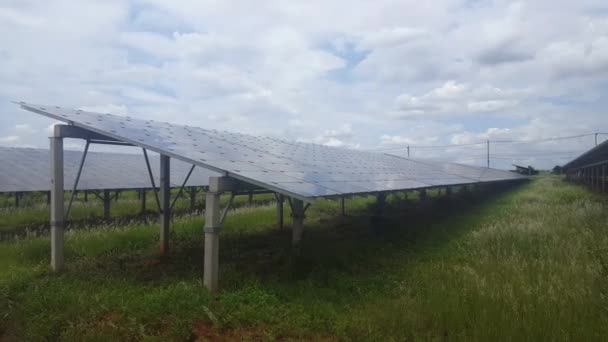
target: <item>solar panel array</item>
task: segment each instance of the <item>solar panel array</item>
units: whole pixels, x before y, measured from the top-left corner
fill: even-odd
[[[88,152],[77,190],[131,189],[152,188],[151,183],[143,155],[94,152]],[[50,187],[50,157],[49,150],[43,149],[4,147],[0,147],[0,192],[17,192],[48,191]],[[64,182],[66,190],[71,190],[76,176],[83,152],[66,150],[64,154]],[[189,164],[177,160],[171,162],[171,187],[181,186],[191,167]],[[187,186],[204,186],[208,185],[209,176],[217,176],[217,173],[196,166],[188,181]],[[150,155],[149,159],[156,186],[159,186],[159,169],[160,159],[158,155]]]
[[[481,167],[477,170],[419,162],[383,154],[361,151],[233,133],[132,118],[49,106],[22,103],[22,108],[120,140],[223,173],[234,178],[291,196],[307,200],[323,197],[384,191],[391,191],[474,183],[485,181],[482,175],[486,172]],[[495,177],[487,178],[493,181],[519,179],[519,175],[497,172]]]
[[[460,175],[469,178],[474,179],[479,182],[485,182],[500,181],[506,179],[514,178],[519,179],[520,177],[510,171],[499,170],[485,167],[478,167],[449,162],[445,162],[429,160],[418,160],[418,162],[434,166],[447,173]]]

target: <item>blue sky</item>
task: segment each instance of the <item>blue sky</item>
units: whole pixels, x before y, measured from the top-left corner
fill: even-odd
[[[429,4],[417,1],[267,1],[263,2],[127,0],[88,1],[54,0],[45,1],[9,0],[0,4],[0,145],[45,147],[51,121],[20,110],[8,101],[18,100],[67,106],[206,127],[361,149],[391,149],[405,146],[462,143],[490,140],[530,140],[608,130],[607,98],[608,62],[608,8],[603,1],[482,1],[437,0]],[[496,146],[495,167],[506,167],[512,162],[549,168],[594,145],[590,137],[563,142]],[[458,150],[450,149],[421,150],[415,155],[483,165],[482,151],[476,147]],[[78,149],[77,141],[67,146]]]

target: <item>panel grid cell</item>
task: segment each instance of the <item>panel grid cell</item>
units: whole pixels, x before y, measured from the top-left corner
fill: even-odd
[[[143,155],[97,152],[88,152],[77,189],[82,190],[127,189],[139,189],[152,187]],[[0,147],[0,192],[19,192],[48,191],[50,187],[50,155],[49,150],[43,149],[7,147]],[[64,155],[64,178],[65,190],[71,190],[80,164],[83,152],[79,151],[65,150]],[[171,187],[181,186],[192,165],[176,160],[171,162]],[[219,175],[218,173],[199,167],[195,167],[185,186],[207,186],[209,177]],[[159,185],[159,172],[160,158],[156,155],[150,155],[149,158],[156,185]]]
[[[510,180],[522,178],[509,172],[444,163],[428,163],[377,153],[262,137],[138,119],[34,104],[21,103],[22,108],[120,140],[180,159],[185,162],[195,164],[274,191],[309,201],[321,197],[383,191],[395,191],[442,185],[465,184],[487,181]]]

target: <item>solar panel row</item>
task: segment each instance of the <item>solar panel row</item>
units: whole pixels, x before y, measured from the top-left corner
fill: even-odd
[[[451,164],[425,163],[383,154],[268,138],[171,124],[167,123],[63,108],[59,107],[30,104],[21,102],[22,108],[123,141],[194,164],[224,173],[234,178],[291,196],[309,201],[313,198],[384,191],[392,191],[502,180],[520,179],[520,176],[508,172]]]
[[[79,182],[78,190],[129,189],[151,188],[151,183],[143,155],[94,152],[88,152]],[[49,150],[28,148],[0,147],[0,192],[17,192],[48,191],[50,187],[50,159]],[[66,150],[64,154],[64,180],[65,190],[71,190],[76,176],[83,152]],[[171,163],[171,186],[176,187],[182,185],[192,165],[176,160]],[[196,166],[188,181],[187,186],[204,186],[208,185],[209,176],[217,176],[217,173]],[[150,162],[156,185],[159,185],[159,155],[150,155]]]

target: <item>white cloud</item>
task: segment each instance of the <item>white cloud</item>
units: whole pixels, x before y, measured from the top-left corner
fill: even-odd
[[[5,137],[0,137],[0,143],[9,144],[13,144],[19,141],[19,136],[3,136]]]
[[[521,100],[525,99],[526,94],[530,91],[523,89],[510,89],[506,90],[495,87],[484,85],[475,88],[467,84],[459,83],[452,80],[419,96],[414,96],[407,94],[401,94],[396,99],[396,104],[398,111],[393,115],[402,118],[419,117],[427,115],[433,116],[440,115],[456,115],[495,112],[512,108],[518,105]]]
[[[16,132],[26,134],[30,134],[35,133],[38,131],[30,126],[32,125],[26,124],[17,124],[14,129],[15,131]]]
[[[459,0],[351,2],[341,0],[297,2],[267,1],[262,3],[148,0],[72,1],[68,0],[26,1],[0,3],[0,105],[5,115],[0,116],[0,137],[17,137],[21,143],[47,147],[47,119],[19,112],[8,100],[26,100],[236,131],[277,136],[339,146],[370,148],[403,144],[442,144],[506,132],[528,139],[539,138],[551,133],[568,135],[607,127],[605,82],[608,71],[608,17],[600,0],[570,1],[563,0],[464,2]]]

